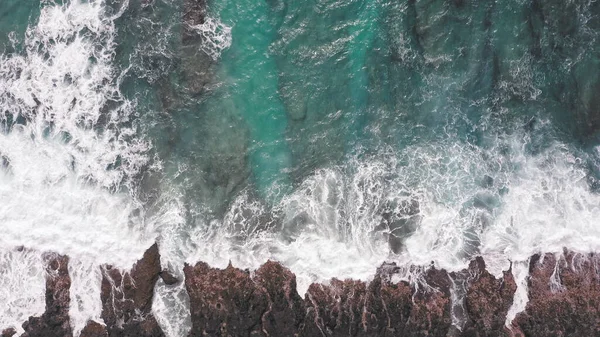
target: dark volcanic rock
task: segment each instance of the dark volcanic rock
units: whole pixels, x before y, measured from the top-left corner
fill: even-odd
[[[101,290],[101,298],[103,306],[102,317],[107,326],[109,336],[165,336],[151,312],[151,307],[154,287],[161,271],[159,250],[155,243],[134,266],[131,271],[123,273],[109,266],[104,266]]]
[[[341,281],[333,278],[330,285],[316,284],[312,284],[309,288],[305,300],[307,307],[307,314],[304,327],[301,331],[301,336],[318,336],[322,334],[329,336],[355,336],[367,328],[362,319],[363,307],[367,300],[367,287],[365,282],[351,280]]]
[[[600,268],[600,258],[594,254],[579,254],[565,251],[564,255],[557,258],[554,254],[536,255],[530,259],[530,274],[528,282],[529,292],[529,300],[525,312],[518,314],[513,323],[518,326],[525,336],[600,336],[600,277],[598,272]]]
[[[327,336],[446,336],[451,326],[450,307],[449,281],[448,274],[444,271],[432,269],[425,274],[426,281],[430,284],[431,288],[417,291],[406,282],[392,283],[378,275],[370,284],[361,281],[345,280],[347,281],[332,280],[329,286],[314,284],[309,288],[306,299],[308,309],[304,328],[300,335],[307,336],[318,336],[322,333]]]
[[[262,322],[263,330],[270,336],[292,336],[299,326],[303,321],[305,310],[304,302],[298,294],[296,286],[296,277],[291,271],[276,262],[268,261],[255,272],[254,280],[257,284],[267,296],[268,306],[267,310],[262,317]]]
[[[166,285],[173,285],[179,283],[179,279],[172,274],[168,271],[167,270],[163,270],[160,274],[160,277]]]
[[[108,333],[105,326],[94,321],[89,320],[86,325],[82,331],[80,337],[108,337]]]
[[[295,276],[277,262],[267,262],[251,276],[248,272],[229,266],[223,270],[212,268],[201,262],[193,266],[185,266],[186,286],[190,299],[193,326],[190,336],[399,336],[446,336],[451,325],[450,310],[450,280],[446,272],[431,268],[425,274],[424,279],[432,287],[418,291],[405,282],[394,284],[379,275],[370,283],[351,280],[342,281],[334,279],[330,285],[315,284],[311,285],[304,301],[297,294]]]
[[[65,337],[72,336],[72,330],[70,325],[68,313],[70,302],[70,292],[71,280],[68,271],[68,266],[69,258],[53,253],[44,254],[44,259],[46,263],[47,276],[46,281],[46,309],[44,313],[41,317],[30,317],[28,321],[23,324],[25,332],[21,337],[32,337],[36,336],[43,337],[49,337],[58,336]]]
[[[563,255],[533,256],[530,261],[529,300],[525,312],[518,314],[510,331],[505,326],[505,319],[517,287],[511,271],[505,271],[502,278],[497,279],[486,270],[484,260],[479,257],[472,261],[467,269],[449,275],[446,271],[433,268],[409,267],[408,274],[419,276],[414,284],[402,281],[392,282],[393,276],[403,274],[403,269],[392,263],[382,265],[371,282],[332,279],[329,284],[311,284],[304,299],[297,294],[295,274],[278,263],[269,261],[253,273],[230,266],[224,269],[213,268],[202,262],[184,268],[186,289],[190,298],[192,325],[190,336],[350,336],[354,337],[383,336],[438,336],[442,337],[475,336],[600,336],[600,258],[593,254],[581,254],[565,251]],[[101,297],[103,306],[102,317],[107,326],[89,320],[80,337],[147,336],[158,337],[165,336],[151,312],[153,290],[158,278],[170,275],[160,269],[160,258],[157,245],[153,245],[128,273],[104,266]],[[32,317],[23,324],[24,336],[65,337],[72,336],[68,313],[70,302],[69,293],[71,281],[68,272],[68,257],[47,253],[44,257],[47,267],[46,312],[40,317]],[[458,283],[463,300],[460,311],[451,304],[451,288]],[[2,331],[1,337],[14,336],[14,328]],[[458,327],[452,326],[452,312],[460,322]]]
[[[467,271],[469,276],[468,285],[465,301],[465,306],[468,319],[463,330],[463,336],[503,336],[506,316],[512,303],[517,286],[513,277],[511,270],[505,271],[502,279],[497,279],[485,269],[485,261],[480,257],[477,258],[471,262]]]
[[[395,253],[399,253],[402,249],[404,240],[408,237],[413,234],[421,220],[419,201],[416,198],[411,200],[391,201],[386,204],[382,212],[380,228],[384,228],[388,233],[388,240],[391,250]]]
[[[8,328],[3,330],[0,336],[3,337],[11,337],[16,334],[16,330],[12,328]]]
[[[190,305],[192,320],[192,329],[189,336],[239,336],[262,335],[262,318],[268,309],[268,302],[267,293],[252,280],[248,272],[235,268],[230,265],[224,270],[212,268],[205,263],[201,262],[192,267],[187,264],[184,268],[186,288],[190,297]]]

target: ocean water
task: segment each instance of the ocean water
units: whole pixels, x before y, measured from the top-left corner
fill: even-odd
[[[155,240],[159,243],[163,267],[182,277],[183,264],[205,261],[219,268],[231,264],[253,270],[269,259],[280,261],[297,274],[300,294],[313,282],[327,282],[331,277],[369,279],[384,261],[460,270],[475,256],[482,255],[495,275],[512,265],[519,287],[507,321],[525,307],[528,256],[540,252],[561,252],[563,247],[585,252],[600,249],[600,1],[481,0],[348,0],[206,0],[1,0],[0,9],[0,302],[10,303],[0,310],[0,328],[19,327],[26,318],[44,311],[44,273],[40,253],[51,250],[70,256],[72,326],[77,336],[89,318],[100,321],[100,265],[108,263],[127,270]],[[167,286],[158,281],[153,311],[168,336],[185,336],[190,327],[188,298],[183,286]],[[415,274],[398,275],[398,279],[415,279]]]

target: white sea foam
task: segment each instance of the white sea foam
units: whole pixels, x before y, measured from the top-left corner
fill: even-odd
[[[0,133],[0,151],[6,165],[0,169],[0,250],[9,272],[3,273],[3,291],[13,289],[3,303],[15,303],[5,306],[0,315],[3,329],[10,326],[20,329],[25,317],[43,312],[44,302],[44,275],[39,255],[48,250],[71,256],[69,269],[72,279],[70,315],[76,336],[88,319],[100,319],[100,264],[107,263],[127,269],[151,244],[153,237],[142,228],[142,207],[125,190],[147,160],[145,153],[149,145],[134,138],[134,129],[122,126],[131,121],[132,105],[120,96],[118,89],[118,75],[112,65],[114,54],[114,27],[112,19],[105,18],[102,1],[88,2],[73,1],[62,5],[44,0],[39,19],[27,31],[22,54],[0,55],[0,116],[4,122],[23,120],[6,132]],[[28,252],[13,252],[14,247],[25,245]]]
[[[0,300],[5,304],[0,315],[0,324],[4,327],[14,326],[17,321],[19,327],[32,315],[40,315],[44,312],[45,306],[45,283],[44,279],[45,273],[41,255],[39,252],[23,249],[19,251],[10,251],[3,248],[0,252]]]
[[[205,23],[190,26],[203,38],[202,44],[200,46],[201,50],[211,57],[214,61],[218,59],[223,51],[227,49],[231,46],[232,40],[231,27],[224,24],[217,18],[214,18],[209,16],[205,18]]]
[[[510,328],[512,322],[518,313],[522,312],[526,307],[528,300],[528,294],[527,277],[529,274],[529,260],[524,261],[520,261],[512,265],[512,272],[515,279],[517,285],[517,289],[515,293],[513,298],[513,302],[507,314],[505,325]]]
[[[152,224],[160,234],[158,238],[161,257],[162,268],[170,272],[179,279],[180,283],[174,286],[167,286],[160,280],[157,284],[152,304],[153,312],[166,335],[172,337],[188,335],[191,325],[191,320],[189,308],[189,297],[185,288],[183,271],[185,256],[195,249],[187,236],[184,206],[177,201],[182,199],[173,189],[166,186],[162,191],[172,191],[172,193],[163,193],[169,196],[158,215],[152,218]]]

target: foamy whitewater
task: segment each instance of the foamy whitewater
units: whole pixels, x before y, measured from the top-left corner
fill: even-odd
[[[11,281],[2,288],[2,300],[9,304],[0,315],[0,325],[20,329],[21,325],[29,316],[44,313],[45,278],[40,253],[52,251],[71,256],[70,271],[72,279],[70,316],[77,335],[89,318],[100,319],[100,264],[109,263],[126,268],[130,267],[153,242],[154,236],[145,231],[142,217],[134,215],[141,205],[122,189],[145,162],[148,144],[131,137],[133,131],[124,126],[134,108],[119,96],[117,77],[111,65],[114,50],[112,18],[103,17],[103,3],[86,3],[73,2],[63,5],[47,3],[43,6],[38,23],[27,30],[23,55],[0,56],[0,104],[3,110],[3,119],[21,119],[25,121],[0,134],[0,150],[4,163],[0,176],[0,209],[2,265],[3,282]],[[109,101],[115,102],[113,111],[101,111]],[[109,169],[118,159],[123,163],[118,169]],[[105,132],[97,133],[95,129],[101,122]]]
[[[154,159],[152,140],[140,135],[137,117],[141,112],[135,101],[127,98],[120,91],[121,80],[130,69],[121,70],[115,65],[116,43],[115,22],[128,6],[126,0],[115,14],[108,15],[103,1],[72,1],[61,4],[49,0],[42,3],[40,17],[28,27],[21,52],[0,55],[0,104],[3,124],[12,126],[0,133],[0,303],[0,328],[14,327],[21,333],[21,324],[31,315],[40,315],[44,310],[45,273],[41,253],[56,252],[70,256],[69,272],[72,279],[70,318],[76,336],[90,318],[101,322],[100,266],[108,263],[123,270],[129,268],[153,243],[158,240],[163,267],[182,277],[183,264],[204,261],[216,267],[233,266],[254,269],[269,259],[280,261],[297,275],[299,292],[303,294],[312,282],[326,282],[333,277],[369,280],[384,261],[425,266],[433,263],[452,272],[466,267],[471,257],[483,255],[491,272],[498,276],[511,265],[519,287],[507,323],[525,307],[527,299],[526,278],[529,255],[541,252],[561,252],[564,247],[584,252],[600,250],[600,196],[589,189],[587,162],[600,157],[600,150],[586,155],[557,140],[546,141],[539,152],[526,149],[537,140],[517,124],[512,134],[490,131],[485,149],[449,138],[395,149],[383,147],[377,154],[349,157],[343,164],[332,164],[315,170],[295,186],[293,191],[271,206],[254,197],[250,185],[240,190],[220,220],[188,213],[183,189],[166,178],[159,182],[157,201],[150,207],[139,199],[139,179],[144,170],[163,173],[162,160]],[[159,280],[153,304],[154,313],[168,337],[185,336],[190,328],[189,301],[183,285],[168,287]],[[397,254],[388,245],[389,228],[382,228],[382,210],[402,214],[404,205],[416,202],[418,225],[407,233]],[[193,27],[209,41],[198,51],[208,53],[215,62],[232,45],[231,27],[211,17],[204,24]],[[396,278],[413,281],[419,277],[408,272]],[[542,117],[537,124],[550,129]]]

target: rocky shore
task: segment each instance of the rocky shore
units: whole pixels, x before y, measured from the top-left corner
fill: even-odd
[[[269,261],[255,271],[241,270],[230,265],[224,269],[213,268],[202,262],[184,267],[185,286],[189,294],[192,326],[189,336],[437,336],[445,337],[476,336],[600,336],[600,258],[594,254],[580,254],[565,250],[562,255],[535,255],[530,258],[528,285],[529,300],[525,310],[517,315],[510,327],[506,327],[505,321],[517,287],[511,270],[505,271],[502,278],[496,278],[486,270],[484,260],[479,257],[472,261],[467,269],[451,273],[431,267],[413,269],[419,279],[412,283],[391,281],[401,268],[393,264],[383,264],[370,282],[332,279],[329,284],[312,284],[303,299],[297,292],[295,275],[279,263]],[[129,271],[120,271],[110,266],[102,266],[102,322],[89,321],[81,333],[81,337],[122,336],[165,336],[152,313],[152,301],[154,286],[158,278],[175,283],[180,282],[165,271],[161,271],[159,250],[155,243]],[[52,253],[44,254],[47,269],[46,310],[42,317],[31,317],[23,323],[24,337],[58,337],[73,336],[68,317],[71,281],[68,272],[69,257]],[[3,337],[17,335],[12,327],[1,332]],[[462,301],[452,301],[453,294],[462,293]]]

